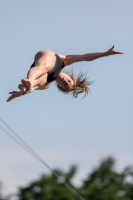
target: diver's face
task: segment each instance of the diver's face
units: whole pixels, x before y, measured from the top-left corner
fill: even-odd
[[[66,90],[69,90],[73,87],[74,83],[74,82],[69,75],[61,72],[60,74],[59,72],[58,78],[57,76],[56,81],[59,86],[60,87]]]

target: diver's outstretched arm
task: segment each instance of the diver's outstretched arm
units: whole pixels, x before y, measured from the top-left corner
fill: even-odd
[[[122,52],[117,51],[113,48],[116,46],[113,45],[108,51],[102,52],[97,52],[82,54],[76,54],[63,56],[59,54],[58,55],[62,58],[65,63],[65,66],[67,66],[77,62],[86,61],[92,61],[96,59],[112,55],[119,54],[125,54]]]
[[[83,55],[84,57],[84,61],[92,61],[99,58],[112,55],[121,54],[125,54],[122,52],[116,51],[114,50],[115,46],[113,45],[109,50],[105,52],[101,52],[89,53]]]

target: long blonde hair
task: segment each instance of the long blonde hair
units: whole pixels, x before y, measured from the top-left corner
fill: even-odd
[[[74,82],[74,84],[72,88],[70,89],[64,89],[57,84],[58,89],[65,94],[67,94],[71,92],[72,96],[75,98],[77,98],[80,93],[84,93],[84,94],[83,98],[88,95],[89,91],[90,91],[89,86],[90,85],[95,81],[88,81],[87,74],[86,72],[85,74],[82,72],[81,71],[77,77],[76,78],[73,72],[73,71],[72,69],[70,74],[69,72],[69,75]]]

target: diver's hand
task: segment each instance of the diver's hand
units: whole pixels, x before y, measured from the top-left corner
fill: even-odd
[[[106,53],[107,56],[112,55],[119,54],[123,54],[125,53],[117,51],[113,48],[115,48],[114,44]]]
[[[19,97],[23,95],[21,91],[17,92],[19,91],[13,91],[8,93],[11,94],[9,98],[7,99],[7,103],[8,102],[17,97]]]

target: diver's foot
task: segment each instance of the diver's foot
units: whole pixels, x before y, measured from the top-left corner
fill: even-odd
[[[25,85],[29,91],[32,89],[32,84],[30,80],[28,79],[22,79],[22,81],[21,81],[23,85]]]

